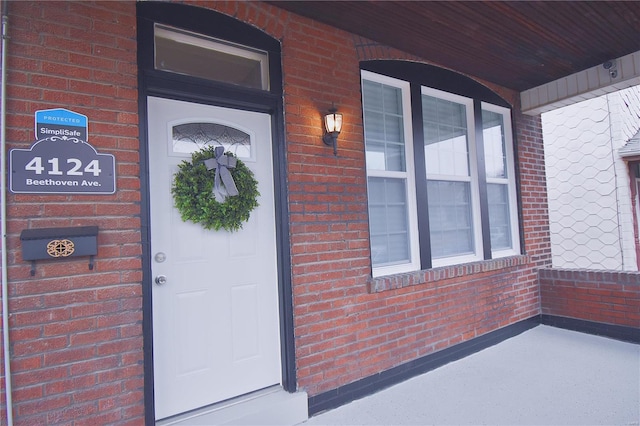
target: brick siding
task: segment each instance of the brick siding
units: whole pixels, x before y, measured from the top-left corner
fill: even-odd
[[[143,398],[140,198],[135,9],[135,2],[10,2],[9,7],[7,130],[8,148],[28,148],[34,141],[34,112],[39,109],[66,108],[88,116],[88,142],[101,153],[114,154],[117,170],[117,192],[113,195],[56,195],[8,194],[7,209],[9,299],[14,415],[17,424],[73,424],[142,423]],[[35,277],[30,276],[30,264],[21,259],[20,231],[27,228],[98,225],[98,251],[93,272],[88,269],[88,257],[61,262],[37,261]],[[0,423],[5,423],[6,413],[3,408]]]
[[[138,134],[135,2],[10,2],[7,139],[11,148],[27,148],[34,142],[34,111],[62,106],[89,116],[89,142],[100,152],[116,156],[117,192],[113,195],[8,195],[9,276],[14,413],[17,424],[142,424],[144,415],[142,312],[142,269],[140,161]],[[518,147],[525,253],[503,264],[501,260],[414,274],[408,286],[393,284],[406,278],[396,276],[371,284],[359,62],[363,39],[258,2],[189,2],[215,9],[258,27],[282,41],[285,114],[285,141],[286,146],[295,339],[298,387],[313,396],[540,313],[536,268],[551,266],[540,119],[516,114],[514,124]],[[35,278],[29,275],[30,265],[21,259],[19,233],[28,227],[98,225],[100,229],[95,270],[89,272],[86,259],[58,262],[38,262]],[[321,142],[322,114],[334,103],[344,115],[345,125],[338,141],[338,157]],[[366,50],[366,59],[408,58],[406,54],[387,47]],[[518,109],[518,94],[505,88],[492,87]]]
[[[539,269],[539,277],[542,314],[590,321],[600,323],[640,328],[640,272],[606,271],[599,271],[580,269]]]
[[[360,98],[360,72],[357,58],[366,60],[408,58],[406,54],[292,14],[283,37],[283,52],[289,179],[289,188],[297,369],[299,387],[314,395],[330,390],[540,313],[536,267],[551,265],[547,218],[542,135],[539,117],[517,116],[515,121],[523,197],[522,212],[527,256],[518,256],[509,264],[496,267],[501,261],[478,262],[472,266],[444,268],[371,280],[370,271],[364,147]],[[321,143],[321,116],[334,101],[344,115],[345,129],[338,139],[338,157]],[[495,86],[496,91],[517,107],[518,94]],[[322,48],[315,49],[317,36],[323,39]]]

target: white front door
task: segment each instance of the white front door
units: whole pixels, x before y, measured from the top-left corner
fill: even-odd
[[[167,417],[280,383],[281,375],[276,247],[270,116],[265,114],[150,97],[148,101],[149,176],[150,186],[152,277],[166,277],[166,282],[152,285],[154,385],[156,420]],[[201,148],[204,143],[224,146],[238,156],[253,172],[258,184],[259,204],[241,230],[236,232],[205,230],[200,225],[182,221],[179,213],[173,205],[171,186],[178,164],[191,158],[190,153]]]

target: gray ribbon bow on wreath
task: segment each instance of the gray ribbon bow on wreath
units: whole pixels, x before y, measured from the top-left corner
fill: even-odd
[[[204,163],[208,170],[216,169],[215,170],[213,193],[216,201],[220,203],[224,202],[227,196],[235,196],[239,194],[232,176],[229,170],[235,168],[238,160],[234,157],[225,155],[223,146],[217,146],[214,150],[215,157],[205,160]],[[221,181],[224,186],[221,185]]]

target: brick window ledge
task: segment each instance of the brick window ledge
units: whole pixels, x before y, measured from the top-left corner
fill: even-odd
[[[398,274],[378,277],[369,279],[368,286],[369,293],[376,293],[413,286],[474,275],[528,264],[530,261],[529,255],[517,255],[503,258],[479,261],[470,263],[440,267],[431,269]]]

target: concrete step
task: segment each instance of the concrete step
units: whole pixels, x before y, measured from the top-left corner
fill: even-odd
[[[196,410],[156,422],[156,426],[181,426],[242,425],[296,425],[308,419],[308,400],[306,392],[288,393],[279,386],[274,386]]]

